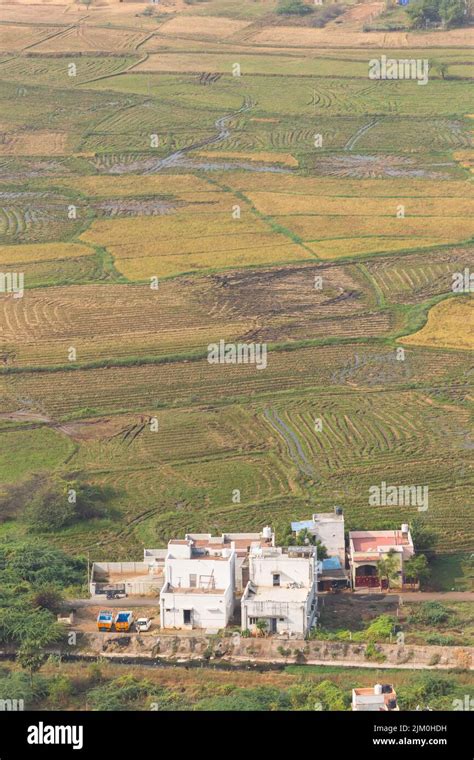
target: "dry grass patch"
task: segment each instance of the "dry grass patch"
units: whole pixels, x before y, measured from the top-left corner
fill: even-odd
[[[429,312],[427,322],[423,328],[412,335],[400,339],[404,344],[442,348],[447,348],[471,351],[474,350],[474,299],[452,298],[435,305]]]

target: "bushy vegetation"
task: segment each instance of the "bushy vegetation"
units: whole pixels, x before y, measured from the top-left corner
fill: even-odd
[[[314,8],[305,3],[300,0],[280,0],[276,10],[276,13],[280,15],[290,15],[303,16],[311,14],[314,12]]]
[[[62,593],[65,589],[82,585],[85,579],[85,561],[78,558],[71,558],[62,552],[38,541],[32,542],[16,542],[2,541],[0,545],[0,643],[14,645],[21,665],[32,673],[39,669],[47,658],[45,647],[60,640],[64,634],[62,626],[57,623],[56,614],[62,601]]]
[[[60,476],[47,473],[34,474],[23,482],[8,485],[0,501],[0,518],[6,519],[20,516],[20,508],[31,532],[38,533],[58,531],[77,522],[105,516],[107,512],[107,502],[113,494],[112,487],[99,487],[73,479],[67,481]]]
[[[334,4],[325,5],[317,7],[316,10],[315,17],[311,21],[311,27],[322,28],[330,21],[341,15],[345,9],[345,5],[339,5],[334,3]]]
[[[409,622],[412,623],[436,627],[447,623],[451,621],[453,616],[450,610],[440,602],[434,601],[424,602],[416,606],[409,616]]]
[[[412,24],[415,28],[425,28],[431,25],[441,24],[447,29],[466,25],[471,22],[470,5],[467,0],[417,0],[408,6],[406,11],[411,20]]]

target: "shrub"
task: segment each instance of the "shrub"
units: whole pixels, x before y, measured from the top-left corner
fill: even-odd
[[[454,646],[458,643],[457,639],[453,636],[449,635],[435,634],[431,634],[426,637],[426,642],[431,645],[448,646]]]
[[[452,612],[441,603],[436,601],[431,602],[424,602],[419,605],[414,612],[409,615],[409,622],[432,626],[436,626],[448,622],[452,617]]]
[[[386,657],[376,646],[373,642],[369,642],[365,649],[365,659],[371,661],[380,662],[380,663],[385,661]]]
[[[300,0],[280,0],[279,4],[275,12],[280,15],[297,15],[301,16],[311,14],[315,11],[311,6],[307,5]]]

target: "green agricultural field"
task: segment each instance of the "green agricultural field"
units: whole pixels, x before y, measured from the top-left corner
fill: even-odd
[[[0,272],[5,278],[24,274],[24,294],[0,291],[0,492],[42,473],[109,488],[107,511],[98,518],[78,521],[43,538],[73,554],[88,551],[92,559],[139,559],[144,546],[160,546],[188,531],[258,530],[268,522],[283,534],[291,520],[343,505],[348,529],[388,528],[416,520],[417,507],[368,507],[368,488],[381,482],[428,485],[431,503],[423,519],[433,534],[433,588],[469,587],[468,557],[474,535],[471,513],[473,378],[470,351],[403,343],[403,338],[422,330],[432,309],[453,293],[453,276],[473,267],[473,212],[470,168],[474,104],[468,68],[472,57],[459,29],[414,34],[397,31],[362,32],[363,23],[347,17],[318,28],[307,19],[281,18],[272,0],[190,2],[166,15],[125,4],[118,10],[93,3],[80,25],[72,27],[51,4],[55,28],[37,36],[27,27],[21,5],[10,10],[19,31],[0,21],[6,39],[0,60]],[[368,79],[368,61],[388,53],[395,58],[422,58],[431,62],[428,83]],[[219,340],[266,343],[268,366],[208,364],[208,345]],[[30,528],[21,509],[0,522],[2,536],[26,536]],[[390,13],[370,21],[381,31],[391,21]],[[392,19],[406,23],[404,11],[395,8]]]

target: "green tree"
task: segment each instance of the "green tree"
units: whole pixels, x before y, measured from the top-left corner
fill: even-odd
[[[407,582],[422,583],[426,582],[430,576],[431,573],[426,556],[423,554],[419,554],[413,556],[404,563],[404,576]]]
[[[416,554],[417,553],[428,553],[433,552],[437,541],[437,536],[433,531],[426,523],[424,518],[420,515],[412,519],[410,530]]]
[[[57,587],[50,584],[38,587],[40,588],[34,591],[31,597],[32,607],[46,609],[56,614],[60,612],[64,597]]]
[[[469,0],[419,0],[409,5],[406,10],[412,25],[416,28],[423,28],[432,25],[442,25],[446,28],[450,28],[465,25],[471,22],[471,9]]]
[[[391,588],[392,582],[397,579],[400,567],[399,555],[393,549],[388,552],[386,556],[379,560],[377,566],[378,574],[381,584],[383,580],[387,580],[388,588]]]
[[[106,501],[112,496],[113,491],[109,488],[102,488],[77,481],[68,482],[56,476],[42,477],[33,490],[27,503],[26,518],[32,532],[55,532],[78,521],[102,516],[106,513],[105,506]]]
[[[17,659],[22,668],[30,673],[30,684],[33,685],[33,677],[35,673],[39,671],[48,658],[48,656],[42,649],[38,643],[31,642],[27,642],[20,647],[17,654]]]

